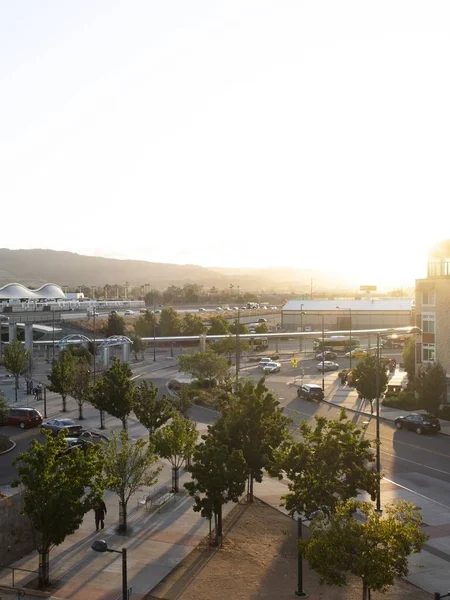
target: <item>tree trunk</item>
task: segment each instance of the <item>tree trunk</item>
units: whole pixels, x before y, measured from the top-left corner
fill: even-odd
[[[19,376],[17,375],[15,375],[15,402],[19,401],[18,400],[18,396],[19,380]]]
[[[210,516],[209,521],[209,544],[211,547],[212,543],[212,521]]]
[[[66,395],[64,394],[62,394],[62,412],[67,412],[66,399]]]
[[[122,426],[124,431],[127,431],[127,419],[126,417],[122,419]]]
[[[254,481],[253,474],[252,471],[249,475],[249,490],[248,501],[249,503],[253,503],[253,487]]]
[[[174,479],[174,492],[177,493],[179,492],[179,467],[175,467],[174,465],[173,469]]]
[[[368,586],[365,580],[363,578],[363,589],[362,600],[368,600]]]
[[[217,515],[214,511],[215,534],[215,546],[218,546],[219,543],[218,530]]]
[[[78,404],[79,412],[79,420],[83,420],[84,419],[83,412],[83,404],[79,402]]]
[[[43,551],[39,553],[39,586],[41,589],[45,587],[49,584],[49,551]]]
[[[221,503],[218,509],[217,529],[218,535],[218,539],[219,537],[218,543],[220,542],[221,547],[222,545],[223,534],[222,523],[222,505]]]
[[[123,532],[127,531],[127,506],[125,502],[120,501],[119,504],[119,530]]]

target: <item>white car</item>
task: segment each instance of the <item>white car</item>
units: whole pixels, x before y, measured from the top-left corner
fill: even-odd
[[[230,309],[230,307],[228,306],[224,306],[223,309],[225,311],[229,311]]]
[[[201,313],[207,312],[205,310],[205,309],[206,308],[199,308],[198,312]]]
[[[129,309],[127,310],[125,310],[124,315],[126,316],[130,316],[134,315],[134,311],[133,311]]]
[[[232,307],[232,310],[235,311],[239,311],[239,308],[235,306],[236,307]]]
[[[220,307],[216,307],[216,312],[223,312],[223,309]]]
[[[266,357],[262,357],[261,359],[260,357],[259,364],[258,362],[260,368],[262,368],[267,364],[273,362],[272,359]]]
[[[275,373],[280,371],[281,369],[281,364],[278,362],[268,362],[270,363],[266,363],[263,367],[263,371],[266,373]]]
[[[318,364],[318,371],[322,371],[321,372],[337,370],[339,369],[339,364],[335,362],[331,361],[320,361]]]

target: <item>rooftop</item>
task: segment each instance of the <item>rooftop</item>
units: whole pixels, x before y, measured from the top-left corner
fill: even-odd
[[[349,300],[290,300],[282,307],[282,311],[318,311],[331,312],[368,311],[380,311],[384,312],[391,311],[411,311],[414,300],[413,298],[374,299],[366,300],[359,299]]]

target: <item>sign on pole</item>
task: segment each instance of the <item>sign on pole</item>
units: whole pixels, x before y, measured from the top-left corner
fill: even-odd
[[[377,290],[377,286],[371,285],[363,285],[361,286],[360,287],[360,291],[375,291]]]
[[[298,361],[295,357],[291,359],[291,362],[292,368],[297,368],[298,364]]]

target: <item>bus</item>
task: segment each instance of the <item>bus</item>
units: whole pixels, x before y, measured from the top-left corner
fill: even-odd
[[[250,350],[254,350],[259,351],[266,350],[268,347],[268,338],[264,337],[260,337],[258,338],[247,338],[246,342],[247,341],[249,342]]]
[[[313,347],[314,351],[330,350],[335,351],[349,351],[360,347],[360,340],[354,337],[346,336],[329,336],[331,337],[318,338],[314,339],[313,343]]]

